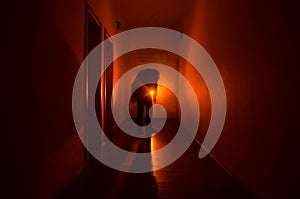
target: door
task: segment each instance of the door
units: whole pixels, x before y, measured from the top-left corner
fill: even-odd
[[[89,146],[103,142],[100,140],[93,140],[89,138],[89,121],[91,121],[88,113],[92,110],[90,109],[95,109],[99,124],[103,127],[104,119],[103,108],[104,104],[104,100],[102,92],[104,86],[103,81],[99,81],[97,86],[96,93],[89,93],[89,86],[92,84],[89,84],[89,76],[93,75],[95,71],[89,70],[89,63],[91,63],[91,60],[87,59],[87,67],[85,67],[85,73],[86,83],[85,87],[86,103],[85,130],[86,144]],[[86,34],[85,49],[86,56],[99,44],[100,44],[103,39],[103,29],[101,24],[88,5],[87,4],[86,11]],[[86,152],[86,161],[89,161],[91,158],[91,156],[87,150]],[[102,48],[98,53],[100,58],[103,58],[102,52]],[[102,64],[100,64],[97,70],[101,70]],[[95,107],[92,106],[94,100]]]

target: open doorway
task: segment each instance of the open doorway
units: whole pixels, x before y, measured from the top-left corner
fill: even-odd
[[[96,93],[89,93],[89,76],[94,75],[91,73],[96,71],[89,71],[88,67],[86,67],[85,72],[86,83],[85,87],[86,111],[86,115],[85,134],[87,145],[91,145],[94,141],[89,139],[89,122],[88,113],[93,109],[95,109],[99,124],[106,134],[106,136],[110,138],[112,137],[113,121],[111,111],[110,109],[111,105],[111,98],[113,86],[113,64],[111,64],[104,73],[100,79],[97,86]],[[90,7],[87,3],[86,8],[86,22],[85,31],[86,35],[85,42],[85,54],[86,56],[99,44],[106,39],[110,41],[106,45],[101,48],[97,53],[101,61],[101,63],[96,70],[104,70],[105,61],[113,56],[113,49],[112,42],[109,39],[109,35],[108,33]],[[103,148],[105,139],[102,136],[100,141],[101,145],[101,149]],[[90,161],[89,160],[91,156],[86,150],[86,161]],[[94,99],[95,105],[93,108],[92,106]],[[89,60],[87,60],[87,64],[89,64]],[[99,143],[99,140],[95,142]]]

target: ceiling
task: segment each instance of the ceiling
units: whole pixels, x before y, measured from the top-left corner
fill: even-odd
[[[139,27],[150,26],[170,28],[179,31],[183,31],[184,23],[187,17],[193,8],[195,0],[188,0],[190,1],[182,0],[138,0],[128,0],[124,1],[114,0],[111,3],[112,10],[117,19],[120,23],[120,31]]]
[[[193,28],[186,25],[188,24],[193,25],[187,22],[191,20],[195,11],[195,3],[198,3],[200,1],[190,0],[189,1],[183,0],[151,0],[153,1],[145,0],[125,0],[127,1],[111,0],[111,9],[119,24],[118,32],[121,32],[130,29],[141,27],[160,27],[172,29],[181,32],[185,32]],[[131,65],[134,66],[146,63],[153,62],[157,62],[165,64],[170,66],[176,69],[176,62],[178,62],[178,58],[175,58],[174,55],[165,51],[161,51],[150,49],[143,50],[139,50],[129,57]]]

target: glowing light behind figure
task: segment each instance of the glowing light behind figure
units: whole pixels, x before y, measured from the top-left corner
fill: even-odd
[[[149,93],[152,97],[153,99],[153,96],[155,93],[154,89],[153,91],[152,89]]]
[[[155,91],[154,90],[150,90],[149,93],[150,94],[152,99],[152,103],[154,103],[154,97]]]

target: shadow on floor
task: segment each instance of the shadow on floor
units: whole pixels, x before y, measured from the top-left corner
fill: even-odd
[[[53,199],[149,199],[188,199],[209,198],[252,199],[258,197],[235,179],[218,164],[212,157],[208,156],[202,159],[197,156],[200,148],[199,144],[194,141],[187,151],[177,160],[168,166],[153,172],[143,173],[138,174],[122,172],[112,169],[100,163],[91,157],[89,163],[71,184],[60,190],[54,195]],[[136,153],[144,153],[158,150],[167,144],[173,138],[177,131],[178,121],[168,120],[162,131],[150,138],[137,138],[131,137],[122,133],[115,132],[116,144],[126,150]],[[144,165],[149,165],[152,169],[154,164],[160,164],[161,157],[152,155],[143,161]],[[130,163],[131,167],[139,166],[139,162],[134,159]]]

